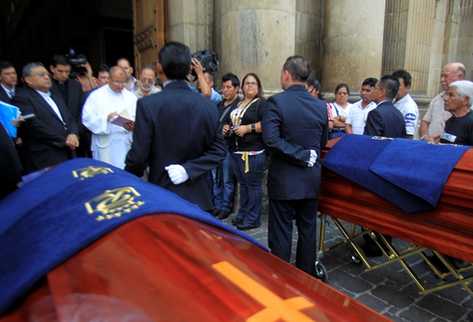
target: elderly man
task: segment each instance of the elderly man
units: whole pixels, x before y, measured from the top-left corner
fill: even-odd
[[[137,99],[135,95],[126,89],[127,76],[125,72],[121,67],[116,66],[111,68],[110,73],[110,83],[101,87],[92,92],[85,103],[83,110],[82,119],[83,124],[92,132],[92,144],[91,146],[93,158],[99,160],[109,163],[119,168],[124,168],[126,155],[131,146],[132,140],[133,121],[135,117],[136,103]]]
[[[431,140],[443,133],[446,120],[450,119],[451,113],[450,113],[444,109],[444,102],[443,97],[450,84],[451,83],[458,80],[463,80],[465,76],[465,66],[461,63],[455,62],[457,63],[450,63],[444,66],[441,75],[441,86],[443,91],[432,99],[428,109],[421,122],[420,133],[421,138],[428,140]]]
[[[444,97],[445,109],[453,115],[446,121],[444,133],[440,137],[440,143],[452,143],[473,146],[473,111],[470,110],[473,106],[473,82],[465,80],[451,82]]]
[[[140,76],[140,78],[138,82],[138,88],[135,92],[135,95],[139,98],[153,94],[158,93],[161,89],[155,86],[156,78],[156,74],[154,68],[151,66],[145,66],[142,70]]]
[[[133,77],[133,71],[134,71],[128,59],[124,58],[121,58],[117,60],[117,66],[121,67],[125,72],[126,74],[126,83],[125,85],[126,89],[133,93],[137,90],[137,81],[135,77]]]
[[[21,135],[25,148],[25,153],[23,162],[26,172],[34,171],[60,163],[74,156],[76,148],[79,146],[78,135],[78,128],[61,95],[51,91],[52,82],[48,72],[44,66],[40,63],[30,63],[24,66],[22,73],[23,78],[27,86],[24,89],[18,90],[13,102],[14,105],[19,106],[23,115],[34,115],[33,117],[25,121],[21,128]]]

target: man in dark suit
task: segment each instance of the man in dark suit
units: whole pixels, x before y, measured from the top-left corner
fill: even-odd
[[[207,99],[199,94],[192,91],[185,80],[190,71],[191,61],[191,54],[188,46],[175,42],[169,42],[160,50],[157,65],[158,74],[164,85],[164,89],[159,93],[138,100],[132,146],[126,158],[126,170],[141,177],[148,164],[150,168],[149,181],[161,186],[200,206],[204,210],[212,209],[212,195],[207,175],[208,171],[218,166],[225,156],[224,138],[218,129],[218,114],[214,105]]]
[[[9,62],[5,61],[0,61],[0,101],[2,101],[11,104],[15,94],[17,82],[17,74],[15,69],[13,65]]]
[[[13,191],[17,188],[17,184],[21,181],[21,164],[14,145],[13,142],[2,125],[0,123],[0,183],[0,199],[4,197]]]
[[[405,121],[401,112],[393,105],[393,101],[397,94],[399,87],[399,81],[390,75],[384,75],[378,82],[371,95],[371,100],[377,103],[377,107],[369,112],[366,123],[364,133],[366,135],[387,137],[394,138],[402,138],[406,137]]]
[[[268,239],[271,252],[286,261],[290,261],[292,234],[292,219],[296,220],[299,237],[297,245],[296,266],[310,274],[315,274],[316,235],[316,217],[321,171],[321,165],[318,159],[321,150],[325,145],[328,134],[328,117],[325,103],[309,94],[305,88],[305,82],[309,76],[311,70],[308,61],[300,56],[290,56],[284,64],[281,73],[281,85],[285,91],[270,98],[268,108],[264,114],[262,123],[264,143],[269,147],[271,154],[271,162],[269,166],[268,182],[269,204],[269,216]]]
[[[80,157],[91,157],[90,148],[90,132],[81,124],[81,117],[84,99],[83,98],[83,93],[81,84],[77,80],[71,79],[70,80],[71,66],[64,55],[54,55],[50,68],[52,79],[52,84],[51,91],[56,95],[61,95],[66,105],[66,106],[79,128],[79,146],[76,151],[76,155]]]
[[[28,158],[28,160],[23,160],[26,172],[30,172],[60,163],[72,157],[75,150],[79,145],[77,126],[72,116],[69,112],[61,96],[50,91],[51,87],[51,80],[48,72],[44,66],[40,63],[30,63],[24,66],[22,74],[27,86],[23,89],[18,91],[13,102],[13,104],[19,107],[23,115],[34,114],[34,117],[26,120],[20,128],[20,135],[23,140]]]

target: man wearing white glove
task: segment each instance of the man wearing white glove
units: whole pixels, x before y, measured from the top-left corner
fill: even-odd
[[[316,233],[316,223],[317,201],[320,183],[321,167],[318,157],[327,140],[328,128],[328,118],[326,104],[308,93],[305,88],[305,82],[311,72],[309,64],[302,56],[292,56],[287,59],[281,71],[281,85],[285,91],[270,98],[262,120],[263,138],[271,153],[268,178],[269,210],[268,243],[272,253],[289,262],[291,255],[292,229],[293,225],[292,220],[296,220],[299,238],[297,244],[296,266],[310,274],[315,275]]]
[[[158,75],[165,86],[161,92],[141,98],[137,103],[135,127],[133,134],[133,143],[126,159],[126,170],[138,176],[142,176],[145,169],[150,166],[149,181],[176,193],[183,198],[198,205],[204,210],[208,211],[213,208],[211,189],[207,175],[210,170],[217,167],[225,157],[225,149],[223,136],[218,129],[218,112],[215,106],[206,98],[192,91],[185,80],[190,71],[191,61],[191,54],[188,47],[180,43],[169,42],[159,52],[157,67]]]
[[[185,182],[189,179],[189,176],[183,166],[175,164],[173,164],[166,167],[165,168],[165,169],[168,173],[169,177],[173,183],[173,184],[178,185]]]

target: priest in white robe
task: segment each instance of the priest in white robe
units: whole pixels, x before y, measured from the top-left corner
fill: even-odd
[[[116,66],[111,68],[109,84],[101,87],[95,90],[90,94],[85,103],[82,114],[82,122],[92,133],[92,142],[91,147],[93,158],[102,161],[109,163],[119,168],[123,169],[125,165],[125,159],[128,152],[131,147],[132,139],[133,122],[128,122],[118,125],[117,118],[124,119],[135,120],[136,105],[137,97],[125,88],[127,77],[125,71],[120,67]]]

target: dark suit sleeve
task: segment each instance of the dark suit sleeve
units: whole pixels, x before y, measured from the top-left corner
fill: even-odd
[[[269,101],[268,102],[262,119],[263,139],[264,143],[270,148],[286,156],[296,164],[305,167],[310,158],[310,150],[305,149],[301,146],[290,143],[283,138],[281,136],[280,130],[282,121],[280,114],[276,105]]]
[[[47,124],[46,124],[37,117],[35,117],[25,121],[21,126],[22,130],[26,130],[27,132],[34,133],[35,140],[43,142],[56,147],[62,148],[66,146],[64,137],[50,130]],[[35,110],[32,104],[29,99],[25,96],[21,95],[16,95],[14,99],[14,104],[20,108],[22,115],[35,114]]]
[[[365,135],[379,136],[383,136],[384,132],[383,120],[382,120],[381,116],[378,111],[375,109],[371,111],[370,111],[368,115],[365,127],[364,134]]]
[[[226,152],[224,140],[223,136],[221,131],[219,126],[212,144],[206,152],[201,156],[195,159],[188,161],[181,165],[185,168],[191,180],[200,176],[206,173],[210,170],[217,167],[221,163],[225,157]]]
[[[137,103],[134,132],[133,130],[133,142],[130,150],[127,155],[125,163],[126,165],[125,170],[140,177],[143,176],[144,171],[148,165],[151,143],[153,136],[153,128],[151,116],[147,114],[146,108],[143,104],[140,98]]]

